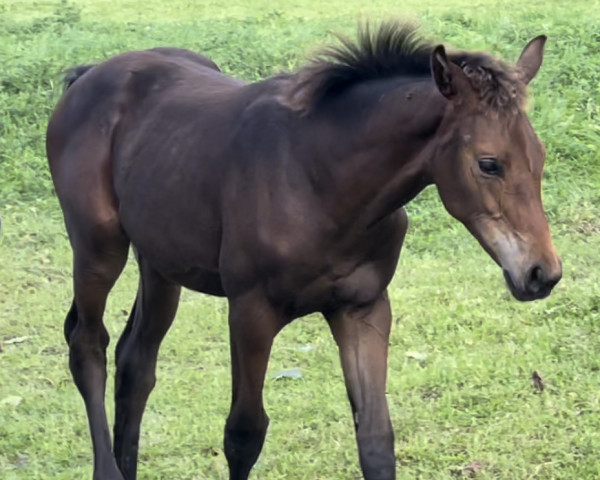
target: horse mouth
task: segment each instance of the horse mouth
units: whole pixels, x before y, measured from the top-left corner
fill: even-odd
[[[532,301],[542,299],[548,297],[550,294],[554,285],[554,284],[545,286],[534,291],[529,290],[517,287],[513,281],[511,275],[507,270],[503,270],[503,274],[507,285],[510,291],[514,298],[521,302]]]

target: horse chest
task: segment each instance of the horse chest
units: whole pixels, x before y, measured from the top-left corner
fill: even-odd
[[[315,258],[322,258],[320,273],[307,282],[305,289],[298,291],[297,301],[300,305],[304,301],[317,303],[316,311],[334,310],[342,306],[367,304],[377,299],[386,288],[393,277],[408,224],[407,216],[404,210],[400,209],[373,228],[356,235],[349,235],[345,244],[333,242],[326,248],[315,251]]]
[[[258,260],[262,267],[259,281],[263,286],[267,295],[273,303],[280,305],[293,316],[300,316],[311,312],[328,310],[343,304],[365,304],[377,298],[390,281],[395,269],[396,261],[395,251],[383,252],[371,252],[360,250],[351,253],[338,251],[333,246],[323,247],[307,244],[294,246],[295,242],[285,242],[270,251],[269,257]]]
[[[364,261],[351,266],[348,262],[345,266],[335,265],[320,268],[318,272],[314,269],[309,269],[307,265],[288,265],[290,267],[268,277],[263,283],[267,295],[273,303],[281,306],[293,317],[301,316],[312,312],[330,310],[342,305],[368,303],[378,297],[381,292],[385,289],[391,277],[377,262],[369,261]]]
[[[253,288],[260,288],[272,304],[277,305],[291,317],[295,318],[309,313],[330,310],[343,305],[362,305],[378,298],[393,276],[406,227],[406,216],[401,212],[379,223],[377,227],[350,231],[343,235],[321,227],[325,222],[293,224],[288,221],[261,223],[246,234],[226,235],[226,239],[235,239],[221,250],[223,280],[226,292],[235,295]]]

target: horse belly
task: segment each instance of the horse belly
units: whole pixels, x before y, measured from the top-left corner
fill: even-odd
[[[218,267],[218,254],[217,239],[212,235],[195,228],[181,228],[162,222],[155,222],[152,227],[142,231],[138,230],[132,231],[125,223],[124,228],[138,254],[145,258],[149,264],[166,278],[189,289],[213,295],[223,296],[224,292]]]
[[[183,286],[191,290],[216,296],[225,296],[220,273],[207,270],[201,267],[194,266],[182,273],[181,272],[173,273],[167,276],[170,280]]]
[[[119,210],[122,226],[138,253],[144,257],[154,268],[167,278],[188,288],[202,292],[217,295],[223,295],[219,269],[219,260],[221,236],[221,228],[208,187],[203,192],[187,184],[185,180],[171,183],[164,175],[157,174],[151,178],[146,177],[135,169],[131,171],[127,187],[119,195],[120,206]]]

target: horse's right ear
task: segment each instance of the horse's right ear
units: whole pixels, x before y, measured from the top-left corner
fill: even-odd
[[[450,100],[456,101],[460,101],[461,97],[471,90],[470,84],[461,68],[448,60],[445,49],[443,45],[439,45],[431,52],[431,65],[432,75],[437,87],[441,94]]]
[[[543,60],[544,48],[547,38],[545,35],[541,35],[531,40],[526,46],[521,54],[517,64],[517,66],[520,72],[520,78],[526,85],[533,79],[539,70]]]

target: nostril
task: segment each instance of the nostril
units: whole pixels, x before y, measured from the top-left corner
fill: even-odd
[[[530,269],[529,273],[527,277],[527,286],[528,290],[532,293],[537,293],[544,288],[547,281],[546,276],[544,271],[541,267],[536,265]]]

